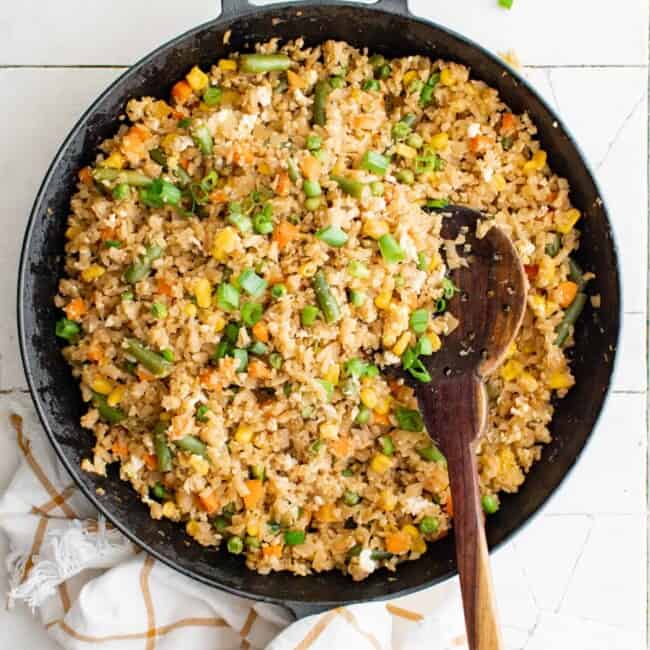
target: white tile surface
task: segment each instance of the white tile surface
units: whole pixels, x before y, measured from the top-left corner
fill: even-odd
[[[506,650],[642,650],[645,646],[647,578],[646,554],[647,396],[646,304],[647,274],[647,48],[648,0],[605,1],[581,0],[515,0],[512,12],[498,8],[496,0],[465,0],[461,2],[410,1],[412,10],[467,34],[495,52],[513,48],[527,66],[526,76],[566,121],[595,170],[612,214],[624,270],[624,318],[619,363],[612,394],[591,443],[573,472],[536,521],[494,556],[495,585],[502,616]],[[207,0],[181,4],[160,0],[152,12],[151,4],[116,0],[102,5],[75,0],[53,3],[25,0],[5,6],[0,14],[0,95],[4,108],[0,131],[3,152],[0,156],[0,221],[5,228],[0,243],[0,393],[0,406],[12,397],[11,390],[25,385],[17,353],[14,320],[15,271],[22,232],[37,187],[56,148],[81,112],[121,70],[78,66],[126,66],[163,41],[216,15],[218,2]],[[12,647],[52,650],[56,647],[25,610],[7,612],[0,608],[0,626]],[[454,581],[433,590],[401,598],[399,604],[424,613],[434,611],[438,602],[457,597]],[[0,438],[0,490],[8,479],[17,457],[13,440]],[[2,69],[2,66],[56,66],[52,68]],[[0,570],[0,592],[6,588],[6,574]],[[0,558],[6,553],[0,541]]]

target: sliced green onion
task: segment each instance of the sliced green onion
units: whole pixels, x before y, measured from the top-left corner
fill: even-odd
[[[343,368],[345,375],[360,378],[364,376],[368,365],[365,361],[357,357],[348,360],[343,364]]]
[[[398,425],[402,430],[413,432],[418,432],[423,431],[424,427],[423,419],[419,411],[399,406],[394,412],[395,418],[397,419]]]
[[[248,364],[248,351],[244,349],[236,348],[232,352],[232,357],[238,360],[239,362],[236,369],[236,372],[241,373],[246,371]]]
[[[198,124],[193,130],[192,135],[195,142],[202,154],[207,155],[205,156],[212,154],[214,143],[209,129],[206,124]]]
[[[226,311],[232,311],[238,309],[240,302],[239,298],[240,296],[239,292],[235,287],[228,283],[221,283],[217,289],[217,307]]]
[[[550,233],[550,241],[546,244],[545,249],[546,254],[552,257],[556,257],[561,249],[562,245],[562,239],[560,233]]]
[[[260,341],[255,341],[248,349],[249,353],[258,356],[265,355],[268,351],[268,346]]]
[[[322,141],[319,135],[309,135],[306,140],[306,148],[311,151],[315,151],[320,149],[322,145]]]
[[[444,313],[445,310],[446,312],[447,306],[447,302],[445,298],[441,298],[436,302],[435,309],[436,313]]]
[[[316,197],[321,196],[322,192],[320,184],[317,180],[312,180],[306,179],[303,183],[303,191],[308,198],[312,198]]]
[[[245,325],[252,327],[261,320],[263,313],[263,308],[262,304],[249,302],[242,305],[241,308],[241,318]]]
[[[112,193],[113,198],[117,200],[121,200],[129,198],[131,194],[130,186],[126,183],[119,183],[113,188]]]
[[[159,319],[167,317],[167,308],[165,304],[161,303],[154,302],[151,307],[151,313],[153,317]]]
[[[329,381],[322,379],[317,380],[323,388],[326,394],[326,398],[328,402],[331,402],[334,394],[334,385]]]
[[[426,331],[427,326],[429,321],[429,315],[427,309],[417,309],[412,312],[410,316],[409,323],[414,332],[420,334]]]
[[[405,253],[391,234],[388,233],[381,236],[378,241],[379,249],[384,260],[389,263],[395,263],[403,261],[405,258]]]
[[[252,221],[253,229],[257,234],[265,235],[272,234],[274,227],[272,216],[267,210],[263,210],[254,216]]]
[[[399,169],[395,175],[396,180],[401,183],[408,185],[414,184],[415,179],[413,171],[410,169]]]
[[[181,199],[182,194],[180,189],[168,181],[158,178],[146,187],[141,188],[139,193],[140,199],[145,205],[155,208],[160,208],[166,205],[178,205]]]
[[[117,240],[107,240],[105,241],[104,242],[104,247],[107,248],[121,248],[122,244],[123,243]]]
[[[282,283],[274,284],[271,290],[271,294],[273,298],[278,299],[287,294],[287,289],[286,285]]]
[[[355,307],[360,307],[365,303],[366,299],[366,294],[360,291],[349,289],[348,293],[350,304]]]
[[[429,78],[425,83],[421,90],[420,95],[420,105],[424,107],[428,106],[432,102],[434,90],[440,79],[440,72],[436,72],[431,74]]]
[[[283,359],[281,355],[277,352],[273,352],[268,356],[269,363],[274,369],[278,370],[282,367],[283,363]]]
[[[353,277],[358,279],[362,279],[370,277],[370,272],[367,266],[362,262],[354,259],[349,262],[347,268],[347,272]]]
[[[375,151],[367,150],[363,156],[361,162],[361,167],[370,172],[379,175],[385,175],[390,164],[390,159],[387,157]]]
[[[254,272],[252,269],[245,269],[240,275],[238,280],[240,287],[250,295],[254,297],[257,297],[264,293],[267,287],[268,282]]]
[[[389,78],[392,74],[392,70],[390,65],[386,63],[378,67],[375,72],[376,78],[384,80]]]
[[[378,197],[383,196],[385,191],[384,184],[380,181],[374,181],[370,183],[370,189],[372,196]]]
[[[237,227],[242,233],[249,232],[251,231],[253,225],[251,219],[247,216],[241,213],[241,208],[239,204],[235,203],[232,203],[228,205],[229,211],[226,217],[226,221]]]
[[[444,296],[447,300],[451,300],[454,296],[459,290],[450,279],[445,277],[442,281],[442,287]]]
[[[434,444],[430,444],[429,446],[421,448],[416,449],[419,456],[424,460],[431,462],[439,462],[446,463],[446,458],[441,452]]]
[[[284,534],[284,541],[287,546],[292,546],[301,544],[305,542],[305,532],[300,530],[287,530]]]
[[[212,107],[217,105],[221,102],[223,91],[220,87],[216,86],[210,86],[204,91],[203,96],[203,102],[207,105]]]
[[[363,82],[362,87],[363,91],[379,91],[381,88],[380,82],[375,79],[368,79]]]
[[[369,408],[364,405],[360,405],[358,413],[355,419],[355,423],[360,424],[358,425],[363,425],[367,424],[370,420],[371,412]]]
[[[304,307],[301,311],[301,323],[304,327],[308,327],[312,326],[315,322],[319,314],[319,309],[314,306],[309,305]]]
[[[430,339],[426,335],[422,335],[418,340],[416,346],[415,351],[418,356],[427,356],[433,353],[433,346]]]
[[[438,199],[431,199],[427,200],[426,205],[427,208],[437,209],[446,208],[449,204],[449,200],[442,198]]]
[[[391,457],[394,453],[395,448],[394,443],[390,435],[385,435],[378,438],[382,449],[382,454]]]
[[[418,252],[418,256],[417,269],[420,271],[426,271],[428,267],[428,261],[425,253],[423,252]]]
[[[316,232],[315,236],[322,241],[333,247],[342,247],[348,240],[347,234],[336,225],[332,225]]]
[[[206,422],[208,419],[207,414],[209,410],[208,406],[204,404],[198,404],[195,413],[195,419],[199,422]]]

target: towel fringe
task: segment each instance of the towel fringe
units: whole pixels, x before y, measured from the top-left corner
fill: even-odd
[[[23,601],[33,610],[42,605],[44,601],[54,594],[60,584],[86,569],[108,568],[131,556],[135,548],[117,529],[107,529],[104,517],[100,515],[95,526],[90,529],[86,522],[74,521],[66,528],[48,532],[44,539],[39,555],[31,557],[32,565],[27,578],[23,580],[25,568],[30,558],[29,554],[14,552],[7,557],[7,563],[9,574],[10,590],[8,595],[10,608],[17,601]]]

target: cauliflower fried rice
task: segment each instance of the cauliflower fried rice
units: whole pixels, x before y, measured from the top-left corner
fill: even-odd
[[[245,555],[248,567],[262,573],[284,569],[300,575],[337,568],[359,581],[381,566],[394,570],[399,562],[420,557],[430,543],[448,534],[453,516],[445,458],[425,434],[413,390],[386,372],[391,366],[403,366],[417,380],[427,380],[420,358],[438,351],[457,322],[445,305],[457,289],[446,275],[458,262],[453,245],[439,237],[447,203],[471,206],[486,215],[478,234],[497,223],[512,239],[531,282],[524,325],[502,368],[488,381],[489,425],[477,448],[484,510],[496,512],[499,492],[516,492],[549,438],[553,393],[562,398],[574,381],[562,348],[572,344],[572,325],[584,302],[583,277],[569,255],[579,244],[578,211],[570,205],[568,183],[550,170],[528,115],[513,115],[496,93],[459,64],[416,56],[387,60],[333,40],[313,48],[272,41],[257,47],[257,54],[218,61],[209,71],[196,67],[174,85],[169,102],[150,97],[131,99],[115,136],[102,144],[94,165],[81,170],[66,233],[66,271],[54,303],[66,313],[56,328],[88,409],[81,422],[97,437],[93,457],[83,461],[83,469],[103,474],[112,462],[150,508],[152,518],[178,520],[198,543]]]

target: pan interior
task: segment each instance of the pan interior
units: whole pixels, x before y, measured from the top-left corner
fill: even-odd
[[[380,571],[358,584],[337,572],[301,577],[284,573],[262,576],[246,569],[241,558],[193,543],[180,526],[169,521],[153,521],[128,484],[121,481],[114,467],[105,478],[79,471],[80,461],[89,455],[94,443],[93,436],[78,425],[83,408],[78,387],[54,340],[54,325],[58,316],[52,302],[62,270],[65,224],[77,170],[93,160],[97,144],[114,133],[127,99],[140,95],[167,96],[174,81],[182,77],[194,63],[206,67],[230,51],[251,49],[254,43],[276,37],[286,40],[302,36],[309,45],[333,38],[392,57],[415,53],[458,61],[470,67],[473,76],[496,88],[515,112],[528,111],[536,125],[553,169],[570,180],[573,202],[584,214],[579,262],[597,275],[590,288],[600,294],[605,308],[595,311],[588,307],[576,330],[577,345],[572,351],[576,387],[558,405],[552,426],[553,439],[517,494],[503,496],[501,510],[488,520],[487,533],[490,546],[498,545],[527,522],[558,486],[577,459],[594,426],[609,385],[619,326],[619,291],[616,255],[606,212],[592,178],[573,142],[556,118],[535,94],[486,52],[439,27],[404,16],[384,13],[366,5],[282,5],[258,10],[248,9],[246,15],[224,22],[219,20],[203,25],[160,48],[121,77],[81,119],[58,154],[36,200],[24,246],[18,297],[21,347],[28,380],[41,417],[60,456],[86,493],[110,519],[143,547],[177,569],[208,584],[248,596],[270,600],[333,604],[395,596],[433,584],[455,573],[453,536],[437,543],[418,561],[401,564],[396,574]],[[222,44],[227,29],[233,30],[229,46]]]

